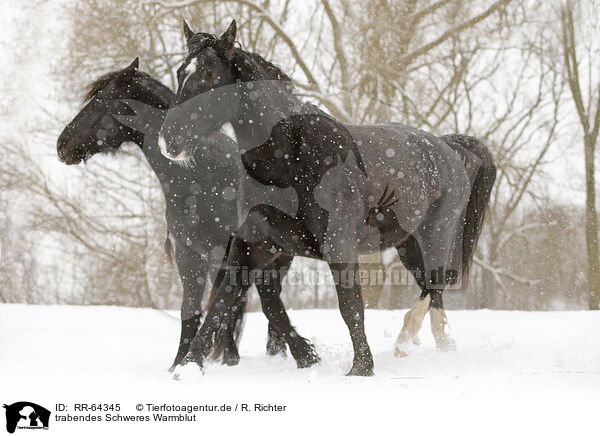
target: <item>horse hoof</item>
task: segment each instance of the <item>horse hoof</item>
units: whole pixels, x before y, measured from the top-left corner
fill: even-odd
[[[408,357],[409,354],[404,350],[402,350],[398,348],[397,347],[394,351],[394,356],[398,358],[401,358]]]
[[[173,373],[172,378],[173,381],[179,381],[184,380],[189,381],[200,380],[199,377],[203,377],[205,373],[204,369],[201,365],[196,363],[191,365],[183,364],[178,365],[177,370]]]
[[[440,351],[447,352],[452,351],[456,351],[456,343],[454,339],[450,338],[444,338],[446,339],[436,342],[436,348]]]
[[[176,368],[177,368],[177,364],[173,364],[168,370],[169,373],[173,373]]]
[[[407,338],[401,342],[396,342],[394,349],[394,356],[396,357],[403,358],[408,356],[417,349],[420,345],[420,339],[416,336],[409,338],[411,339]]]
[[[287,355],[287,347],[285,342],[281,343],[276,342],[272,342],[267,344],[266,350],[266,354],[269,356],[274,356],[281,355],[282,357],[286,357]]]
[[[365,377],[374,375],[373,368],[374,367],[373,358],[371,352],[366,348],[359,354],[354,356],[352,368],[346,376],[360,376]]]
[[[306,351],[300,357],[296,359],[298,369],[299,368],[307,368],[312,366],[320,362],[320,358],[315,350],[313,345],[309,344]]]
[[[350,371],[345,375],[348,376],[357,376],[366,377],[373,376],[374,374],[372,365],[367,364],[360,365],[362,364],[354,364]]]
[[[228,366],[235,366],[239,364],[240,359],[238,358],[227,358],[229,359],[224,359],[224,361],[223,363]]]
[[[302,368],[307,368],[319,363],[320,362],[320,358],[318,355],[314,354],[315,355],[308,356],[305,358],[297,360],[297,367],[301,369]]]
[[[182,359],[178,366],[182,367],[186,366],[190,363],[196,363],[201,370],[203,369],[203,358],[198,355],[198,354],[189,352],[187,356]]]
[[[228,366],[235,366],[239,364],[240,359],[239,355],[224,355],[223,359],[223,363]]]
[[[267,349],[266,354],[271,357],[282,356],[280,357],[286,358],[287,356],[287,349],[285,348],[282,348],[278,349]]]

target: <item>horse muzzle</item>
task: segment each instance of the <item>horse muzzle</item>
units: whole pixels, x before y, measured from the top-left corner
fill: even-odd
[[[59,139],[57,146],[57,153],[59,161],[67,165],[76,165],[80,163],[83,159],[79,154],[73,151],[76,151],[74,147],[70,147],[68,141],[62,141]]]

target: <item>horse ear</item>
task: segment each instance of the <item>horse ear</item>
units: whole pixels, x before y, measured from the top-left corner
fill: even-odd
[[[128,69],[135,71],[137,71],[139,67],[139,57],[136,57],[127,68]]]
[[[189,40],[194,34],[194,33],[188,25],[184,19],[183,21],[183,30],[186,40]]]
[[[234,18],[226,31],[221,35],[219,39],[219,43],[225,54],[230,60],[233,56],[234,50],[234,46],[237,30],[237,24]]]

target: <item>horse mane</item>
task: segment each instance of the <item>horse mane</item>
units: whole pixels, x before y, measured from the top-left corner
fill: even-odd
[[[248,52],[236,47],[234,53],[233,61],[238,70],[233,74],[237,74],[242,81],[263,80],[278,80],[292,83],[292,79],[279,67],[268,61],[258,54],[253,52]]]
[[[173,92],[167,87],[159,81],[155,79],[147,73],[127,67],[120,70],[113,71],[105,74],[93,81],[86,87],[86,91],[84,97],[84,104],[86,104],[93,100],[101,90],[105,88],[108,84],[114,80],[123,80],[127,82],[136,81],[143,85],[144,80],[148,84],[152,84],[155,91],[160,92],[160,95],[155,95],[162,100],[166,107],[170,106],[174,96]]]
[[[293,83],[291,78],[280,68],[257,53],[245,51],[240,47],[235,47],[231,63],[233,67],[232,71],[234,78],[242,82],[263,81],[281,81],[287,83],[282,89],[299,101],[297,97],[293,95]],[[331,149],[332,155],[340,155],[345,162],[347,155],[347,151],[352,151],[355,157],[357,165],[363,174],[367,175],[365,166],[356,144],[350,133],[342,123],[310,103],[302,102],[305,107],[310,106],[313,112],[312,116],[326,121],[319,124],[324,130],[320,133],[333,135],[337,146]],[[197,56],[200,51],[211,48],[221,56],[220,41],[213,35],[206,33],[196,33],[188,41],[189,56]],[[290,117],[296,122],[301,122],[307,117]]]
[[[192,37],[188,39],[187,43],[188,49],[189,54],[193,54],[203,49],[213,45],[217,43],[217,38],[213,35],[208,33],[201,32],[195,33]]]
[[[103,89],[113,80],[122,75],[125,76],[125,72],[127,69],[123,70],[119,70],[110,72],[105,74],[101,76],[97,79],[93,81],[87,86],[83,101],[85,105],[86,104],[95,98],[98,93]]]
[[[257,53],[245,51],[240,47],[235,47],[232,62],[234,69],[233,73],[236,78],[244,82],[248,81],[263,80],[279,80],[288,82],[292,82],[291,78],[279,67],[268,61]],[[195,56],[198,52],[208,48],[213,48],[219,54],[219,41],[214,35],[206,33],[196,33],[188,40],[188,48],[190,56]]]

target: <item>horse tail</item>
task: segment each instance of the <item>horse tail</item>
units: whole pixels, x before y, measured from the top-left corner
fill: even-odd
[[[471,191],[464,218],[464,224],[462,238],[462,263],[461,282],[465,288],[468,283],[468,276],[479,236],[481,232],[483,222],[489,203],[496,176],[496,168],[493,157],[486,146],[476,138],[464,135],[446,135],[441,137],[449,146],[460,154],[466,166],[470,163],[469,152],[481,160],[480,165],[473,181]]]

